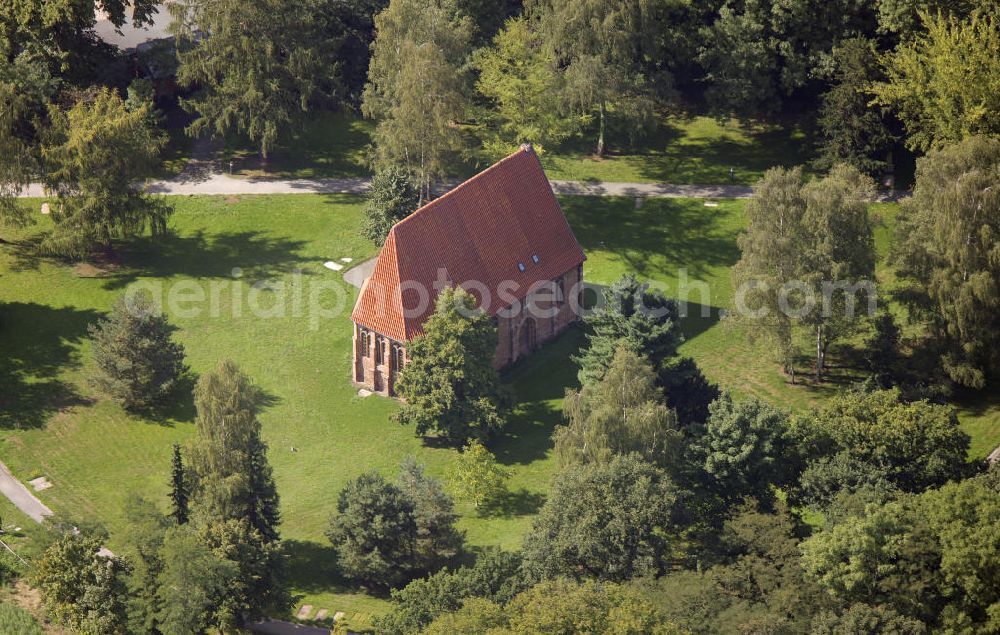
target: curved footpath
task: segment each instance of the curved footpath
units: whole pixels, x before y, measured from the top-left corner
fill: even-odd
[[[253,178],[237,178],[221,173],[184,175],[174,179],[150,182],[145,188],[147,192],[169,195],[235,195],[315,193],[332,194],[361,194],[368,190],[369,180],[365,178],[289,179]],[[553,191],[562,195],[605,196],[619,196],[641,198],[697,198],[724,199],[747,198],[752,194],[752,188],[744,185],[689,185],[658,183],[634,183],[551,180]],[[898,190],[882,191],[878,196],[879,201],[895,201],[908,196],[908,192]],[[42,185],[33,184],[20,193],[20,197],[43,197],[44,193]]]
[[[42,523],[45,517],[54,515],[52,511],[30,492],[26,486],[14,477],[6,466],[0,461],[0,492],[5,496],[21,511],[37,523]]]

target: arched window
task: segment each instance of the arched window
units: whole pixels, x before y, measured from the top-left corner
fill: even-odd
[[[537,346],[536,322],[531,318],[527,318],[522,325],[521,330],[521,349],[527,351],[533,351]]]
[[[384,359],[384,348],[385,342],[384,337],[380,335],[375,335],[375,363],[378,365],[383,363]]]
[[[358,345],[360,346],[362,353],[362,357],[367,357],[369,354],[370,338],[369,340],[370,335],[366,328],[358,326]]]
[[[405,356],[405,349],[400,343],[394,343],[391,348],[391,358],[390,360],[392,372],[397,374],[403,371]]]

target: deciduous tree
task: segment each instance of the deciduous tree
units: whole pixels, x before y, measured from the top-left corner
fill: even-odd
[[[426,434],[433,431],[453,441],[462,441],[472,438],[483,440],[502,427],[510,405],[509,396],[500,384],[499,377],[492,364],[497,345],[497,331],[490,317],[477,307],[475,297],[460,288],[447,288],[438,295],[435,312],[423,325],[424,334],[411,340],[407,350],[408,361],[396,386],[398,392],[406,400],[394,418],[403,425],[415,425],[417,434]]]
[[[189,453],[192,494],[203,516],[209,518],[247,520],[264,539],[272,542],[277,540],[280,517],[276,492],[271,469],[266,460],[266,445],[261,437],[261,425],[257,417],[263,396],[259,388],[232,361],[224,360],[213,370],[202,376],[195,389],[196,423],[197,436]]]
[[[210,620],[218,628],[234,628],[271,611],[286,610],[291,601],[286,588],[278,528],[280,520],[279,501],[257,414],[263,397],[259,388],[228,359],[201,378],[195,388],[196,424],[197,436],[190,449],[191,523],[202,542],[219,558],[232,563],[238,573]]]
[[[673,523],[681,495],[678,489],[663,471],[632,455],[615,457],[609,463],[574,466],[559,472],[554,480],[552,491],[526,538],[523,549],[526,570],[541,578],[569,577],[574,579],[589,578],[608,581],[623,581],[639,576],[649,576],[664,572],[667,555],[674,544]]]
[[[892,109],[903,123],[908,134],[907,147],[919,150],[938,148],[976,134],[995,134],[1000,132],[1000,42],[1000,21],[994,16],[977,14],[966,20],[953,16],[922,14],[926,31],[903,43],[884,59],[883,68],[886,79],[873,85],[874,102]]]
[[[822,586],[832,597],[846,605],[857,603],[887,605],[903,616],[922,621],[935,631],[964,630],[971,632],[990,632],[998,627],[995,611],[990,610],[1000,599],[1000,592],[993,581],[992,561],[999,556],[994,526],[1000,519],[1000,494],[978,477],[891,502],[845,521],[813,536],[803,543],[803,565],[808,575]]]
[[[170,528],[166,533],[162,548],[163,567],[158,579],[157,601],[160,607],[158,612],[159,630],[164,635],[181,635],[203,632],[217,622],[214,617],[222,601],[232,586],[237,583],[239,571],[232,561],[221,558],[208,547],[189,526]]]
[[[114,635],[125,631],[127,619],[127,591],[125,579],[128,572],[128,563],[116,557],[98,554],[106,535],[86,530],[66,530],[46,549],[36,564],[32,582],[41,594],[42,603],[48,613],[57,623],[81,632],[94,633],[98,635]]]
[[[968,470],[967,460],[970,438],[963,430],[952,407],[921,401],[907,403],[901,401],[898,389],[871,392],[851,391],[835,398],[825,409],[799,417],[795,423],[796,434],[804,447],[811,448],[814,458],[830,457],[845,451],[852,461],[871,465],[893,485],[906,492],[919,492],[962,477]],[[853,469],[844,473],[854,473]]]
[[[42,60],[53,74],[64,77],[72,83],[80,85],[92,80],[99,70],[97,65],[109,57],[108,46],[98,40],[94,30],[97,21],[96,8],[101,9],[113,25],[119,28],[127,24],[141,27],[152,22],[161,0],[100,0],[95,3],[72,0],[18,0],[7,4],[0,16],[0,67],[21,55]]]
[[[637,453],[650,462],[669,470],[679,456],[681,436],[676,414],[668,408],[659,389],[655,386],[655,373],[647,361],[630,350],[625,344],[621,343],[603,379],[586,385],[579,391],[567,391],[564,407],[567,424],[556,428],[554,435],[555,452],[563,466],[581,463],[608,462],[615,456]]]
[[[562,90],[565,102],[573,112],[590,118],[597,116],[598,127],[595,151],[599,157],[604,154],[606,143],[607,121],[611,112],[628,122],[631,131],[641,130],[651,119],[653,108],[653,90],[647,68],[642,65],[643,59],[656,59],[656,38],[652,37],[658,26],[649,3],[632,0],[535,0],[529,4],[529,13],[537,22],[544,45],[563,72]]]
[[[154,236],[166,234],[166,221],[172,210],[164,198],[147,195],[137,188],[145,179],[154,175],[160,163],[159,153],[165,143],[165,135],[149,126],[149,105],[130,111],[117,93],[108,89],[99,89],[82,97],[67,111],[52,105],[49,111],[51,123],[42,146],[45,185],[57,198],[51,214],[56,228],[43,244],[44,250],[55,255],[85,257],[95,247],[109,248],[113,240],[138,235],[148,228]]]
[[[986,384],[989,373],[1000,366],[1000,240],[1000,140],[976,136],[964,142],[929,154],[918,161],[917,182],[913,197],[905,202],[897,222],[893,257],[901,282],[900,297],[914,315],[928,323],[932,333],[943,346],[942,365],[953,381],[965,386],[982,389]]]
[[[509,154],[522,144],[531,143],[540,155],[576,132],[584,121],[568,112],[563,93],[565,80],[558,70],[554,54],[544,46],[536,23],[523,16],[508,21],[494,39],[491,46],[478,49],[474,57],[474,63],[479,72],[476,88],[478,92],[490,100],[490,107],[483,110],[491,128],[484,141],[485,150],[493,159],[499,159]]]
[[[752,334],[769,336],[776,341],[783,357],[786,372],[794,373],[793,329],[801,326],[814,331],[816,344],[816,377],[821,379],[830,343],[858,328],[862,318],[859,307],[866,309],[875,302],[874,268],[876,259],[872,222],[866,206],[873,189],[872,181],[847,165],[836,166],[828,176],[805,183],[800,169],[771,168],[755,187],[754,194],[746,209],[750,224],[738,241],[742,257],[733,270],[739,306],[734,318],[742,321]]]
[[[474,440],[463,448],[451,470],[450,477],[451,485],[460,497],[472,501],[477,508],[496,499],[506,492],[506,484],[510,477],[510,473],[498,464],[494,455],[478,441]]]
[[[454,0],[392,0],[387,9],[375,18],[376,33],[362,106],[363,114],[378,120],[375,136],[377,160],[382,166],[401,165],[413,174],[420,186],[422,203],[431,198],[433,183],[446,174],[448,160],[463,148],[465,142],[457,125],[468,108],[468,79],[465,66],[471,53],[472,21],[462,13]]]

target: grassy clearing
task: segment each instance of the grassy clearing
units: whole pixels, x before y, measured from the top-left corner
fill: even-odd
[[[754,184],[769,167],[807,164],[812,157],[811,136],[795,122],[768,124],[743,122],[733,119],[723,121],[706,116],[680,115],[665,118],[658,130],[632,147],[617,147],[612,138],[610,152],[601,160],[593,156],[593,138],[576,139],[542,158],[550,178],[586,181],[591,180],[615,182],[660,182],[678,184],[717,184],[733,182],[746,185]],[[730,167],[734,172],[732,181],[729,174]]]
[[[545,154],[542,159],[551,179],[623,182],[662,182],[680,184],[711,184],[730,183],[729,169],[734,168],[734,183],[753,184],[768,167],[778,165],[791,166],[807,163],[812,157],[810,135],[796,123],[778,124],[747,123],[733,119],[725,121],[703,116],[676,115],[665,118],[654,133],[634,144],[609,136],[610,149],[604,158],[593,157],[594,134],[574,139]],[[368,175],[367,149],[374,123],[339,113],[320,113],[282,149],[277,150],[264,168],[252,144],[232,139],[217,157],[225,163],[233,158],[238,175],[248,177],[268,176],[290,178],[355,177]],[[468,176],[491,163],[486,157],[476,154],[457,168],[455,176]]]
[[[223,357],[231,357],[276,400],[262,417],[279,488],[295,586],[306,604],[347,612],[353,623],[364,625],[371,613],[384,609],[384,601],[355,591],[335,577],[332,551],[323,535],[340,487],[366,469],[392,474],[406,454],[416,454],[432,474],[443,477],[457,453],[453,449],[425,447],[410,430],[388,422],[396,402],[379,398],[359,399],[349,384],[350,334],[349,311],[356,293],[321,262],[348,256],[356,262],[373,254],[376,248],[356,236],[361,212],[357,198],[305,196],[177,198],[173,235],[162,243],[141,240],[121,248],[118,266],[107,271],[20,259],[10,245],[0,248],[0,348],[5,352],[0,367],[0,456],[21,479],[45,474],[56,486],[40,495],[47,504],[68,517],[104,522],[112,532],[111,549],[121,549],[125,498],[133,490],[166,505],[171,443],[191,440],[194,414],[190,399],[184,399],[158,421],[143,421],[98,398],[88,384],[89,345],[85,328],[107,310],[125,286],[132,283],[172,285],[193,280],[217,292],[220,316],[171,316],[194,373],[203,373]],[[564,360],[579,339],[572,333],[553,346],[553,353],[510,374],[522,398],[508,435],[492,449],[513,469],[512,495],[486,517],[475,515],[471,506],[462,506],[462,525],[471,546],[496,544],[514,549],[543,498],[551,468],[546,452],[563,385],[573,382]],[[289,315],[265,319],[250,316],[251,293],[247,283],[234,292],[233,269],[242,268],[242,282],[271,281],[273,289],[286,284],[288,297],[319,282],[334,286],[319,299],[330,308],[340,296],[347,310],[312,329],[306,320]],[[280,291],[258,292],[260,304],[269,307]],[[243,316],[232,317],[239,301]]]
[[[275,401],[261,416],[282,500],[283,535],[288,542],[293,583],[302,603],[347,613],[352,625],[362,627],[386,606],[385,599],[357,591],[336,576],[332,550],[322,534],[342,484],[369,468],[391,476],[406,454],[416,454],[434,476],[443,477],[457,454],[453,449],[424,445],[410,430],[388,422],[396,403],[380,398],[359,399],[349,383],[350,327],[347,311],[310,328],[309,320],[289,314],[265,319],[250,315],[251,296],[267,308],[284,296],[288,308],[299,290],[306,301],[317,282],[330,286],[319,298],[329,308],[339,295],[348,310],[357,293],[320,263],[345,256],[358,261],[375,253],[374,246],[357,237],[361,201],[345,196],[296,195],[292,196],[175,198],[174,234],[161,243],[138,240],[119,248],[119,261],[107,270],[22,259],[14,245],[0,243],[0,456],[22,480],[44,474],[56,485],[39,496],[62,516],[104,522],[112,532],[111,549],[123,547],[125,495],[137,491],[166,506],[171,443],[191,440],[194,414],[190,399],[182,399],[158,421],[139,420],[96,396],[87,383],[89,356],[86,326],[104,313],[127,284],[201,283],[217,296],[218,315],[171,315],[194,373],[203,373],[223,357],[233,358]],[[739,258],[734,239],[744,224],[741,201],[722,201],[714,208],[699,200],[649,200],[638,210],[631,199],[564,198],[562,204],[587,254],[586,278],[606,285],[628,270],[652,280],[673,296],[686,283],[692,287],[683,353],[693,356],[711,378],[741,394],[756,394],[797,410],[820,403],[842,385],[789,385],[764,342],[751,343],[719,320],[719,310],[732,305],[730,267]],[[484,518],[463,502],[460,524],[472,549],[487,545],[516,548],[545,496],[554,467],[549,434],[559,420],[564,387],[575,385],[575,369],[568,358],[581,344],[580,332],[572,331],[506,375],[520,401],[506,434],[491,447],[512,470],[511,495]],[[1000,409],[996,396],[984,393],[975,400],[960,402],[961,416],[980,456],[1000,440]],[[884,251],[895,207],[881,206],[887,225],[878,235]],[[857,375],[849,366],[837,367],[835,350],[834,371],[843,383]],[[271,290],[250,291],[250,283],[268,279]],[[233,269],[240,268],[242,284],[234,286]],[[10,513],[0,501],[0,514],[6,523]],[[707,295],[699,295],[697,284],[707,285]]]

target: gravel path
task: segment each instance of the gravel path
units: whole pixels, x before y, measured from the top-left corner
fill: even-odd
[[[292,179],[251,178],[247,179],[237,178],[217,173],[183,174],[175,179],[151,182],[146,187],[147,192],[171,195],[243,195],[266,194],[322,193],[328,194],[339,193],[361,194],[368,190],[369,180],[364,178]],[[740,185],[681,185],[658,183],[637,183],[591,182],[552,180],[551,184],[556,194],[595,196],[617,196],[659,198],[718,198],[722,199],[747,198],[752,194],[752,187]],[[879,195],[880,201],[893,201],[908,196],[906,191],[890,191]],[[21,193],[21,197],[40,197],[44,195],[42,186],[34,184]]]

